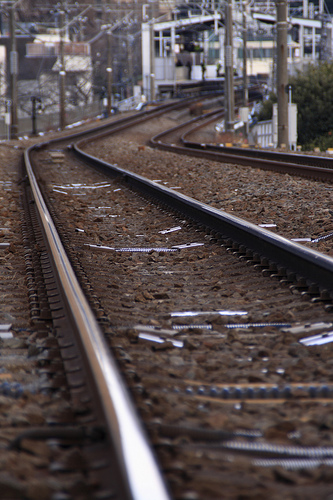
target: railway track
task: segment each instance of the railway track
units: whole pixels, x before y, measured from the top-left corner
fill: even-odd
[[[279,152],[246,148],[225,146],[222,144],[204,142],[189,138],[199,132],[203,128],[216,123],[223,117],[223,113],[217,115],[213,112],[208,115],[200,117],[185,125],[181,124],[160,133],[151,138],[150,142],[151,146],[168,151],[172,151],[181,154],[189,154],[188,150],[191,149],[193,156],[201,157],[215,161],[226,163],[249,166],[257,168],[327,181],[332,182],[333,160],[329,157]],[[214,129],[209,132],[216,136]]]
[[[169,188],[84,153],[88,139],[71,147],[80,138],[78,134],[59,142],[53,142],[26,151],[28,207],[39,212],[33,218],[44,220],[42,232],[49,236],[42,250],[42,241],[26,244],[37,248],[42,278],[32,299],[36,321],[50,321],[55,331],[74,405],[79,407],[78,422],[87,422],[82,441],[77,440],[94,471],[86,474],[95,478],[95,489],[89,492],[90,498],[232,498],[260,498],[289,496],[293,498],[325,498],[333,489],[330,477],[332,455],[330,430],[333,387],[331,380],[332,283],[333,261],[328,257],[179,193],[176,185]],[[88,357],[93,356],[93,365],[81,367],[79,361]],[[36,256],[28,250],[28,268]],[[120,123],[119,132],[130,123],[129,119]],[[117,375],[116,364],[122,368],[122,376]],[[60,288],[60,297],[55,291],[56,282]],[[55,278],[48,276],[54,266]],[[96,378],[102,378],[102,386],[97,385]],[[66,333],[70,323],[74,332]]]

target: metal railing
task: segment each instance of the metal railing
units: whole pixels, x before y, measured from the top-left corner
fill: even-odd
[[[273,125],[272,120],[266,120],[268,121],[263,121],[256,123],[252,130],[252,135],[255,143],[262,147],[272,147],[274,143],[273,129]]]
[[[69,125],[91,118],[98,116],[102,111],[103,106],[99,99],[90,103],[69,108],[66,111],[66,123]],[[51,113],[45,113],[37,114],[36,119],[36,125],[37,133],[44,133],[48,131],[59,129],[59,112],[53,112]],[[32,134],[33,127],[32,120],[32,116],[24,116],[18,118],[18,135],[21,136]],[[4,116],[0,116],[0,138],[4,139],[8,139],[8,126],[6,123]]]
[[[105,110],[102,99],[97,99],[90,103],[74,107],[66,108],[65,121],[68,127],[69,127],[76,123],[102,115]],[[37,114],[36,119],[36,125],[37,133],[42,134],[49,131],[56,130],[59,128],[59,112],[53,112],[51,113],[45,113]],[[141,95],[133,96],[115,103],[115,107],[122,112],[133,110],[142,102]],[[25,116],[18,119],[18,136],[31,135],[33,130],[32,116]],[[9,125],[6,122],[5,115],[0,116],[0,138],[4,140],[8,138],[8,129]]]

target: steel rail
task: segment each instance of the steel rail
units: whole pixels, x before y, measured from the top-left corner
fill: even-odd
[[[139,175],[103,161],[84,152],[80,149],[81,143],[73,145],[73,150],[78,157],[109,175],[121,176],[128,185],[164,203],[188,217],[216,232],[224,239],[231,239],[239,245],[243,245],[252,253],[261,258],[268,259],[270,263],[283,267],[286,271],[294,274],[296,279],[305,279],[308,286],[317,285],[322,292],[328,293],[333,299],[333,259],[325,255],[305,247],[241,219],[158,184]]]
[[[189,136],[209,123],[215,121],[213,117],[212,118],[203,123],[198,124],[190,130],[186,131],[181,137],[181,141],[184,146],[191,148],[203,149],[220,153],[224,153],[238,157],[255,158],[262,160],[276,161],[288,164],[289,163],[310,167],[319,167],[333,170],[333,158],[320,156],[286,152],[257,149],[250,148],[228,147],[221,145],[207,143],[203,144],[196,141],[189,140]]]
[[[116,450],[121,472],[119,479],[124,496],[120,497],[126,500],[166,500],[170,498],[153,453],[149,445],[132,402],[118,371],[116,364],[104,339],[100,328],[77,280],[38,185],[30,159],[31,152],[39,146],[33,146],[25,151],[24,156],[26,170],[32,191],[51,258],[58,273],[57,279],[65,299],[73,321],[80,336],[80,343],[84,351],[83,356],[89,360],[89,369],[93,377],[95,386],[101,402],[107,425],[107,433]]]
[[[150,140],[151,146],[162,150],[203,158],[219,162],[230,163],[264,169],[292,175],[304,176],[331,182],[333,181],[333,168],[324,167],[298,163],[293,162],[294,154],[283,154],[280,161],[277,156],[271,156],[272,160],[267,158],[267,152],[263,152],[263,157],[257,157],[261,154],[257,150],[253,156],[251,150],[246,149],[242,150],[238,148],[228,147],[219,148],[218,146],[187,141],[185,139],[182,146],[165,142],[165,138],[170,134],[180,130],[186,125],[182,124],[154,136]],[[307,155],[298,155],[298,162],[301,156],[306,160],[311,157]],[[188,130],[184,136],[190,132]],[[205,125],[201,124],[198,128]]]
[[[126,499],[141,500],[163,500],[169,498],[167,490],[130,398],[119,374],[114,360],[103,338],[102,333],[77,281],[38,186],[30,160],[31,153],[44,145],[36,145],[26,150],[24,155],[27,173],[37,206],[53,260],[59,271],[59,280],[68,302],[68,308],[80,333],[81,342],[84,347],[86,357],[92,357],[91,368],[94,378],[101,379],[101,384],[96,389],[100,396],[108,424],[108,433],[115,444],[122,468],[121,482],[128,484]],[[166,188],[135,174],[106,163],[84,153],[79,147],[88,140],[93,140],[99,136],[95,135],[72,146],[77,155],[103,170],[123,178],[132,187],[141,189],[148,195],[157,197],[186,215],[207,226],[227,238],[231,237],[242,244],[246,241],[247,246],[253,251],[268,258],[273,262],[283,263],[285,267],[308,279],[309,284],[316,283],[333,297],[333,259],[303,247],[249,223]],[[112,129],[117,131],[132,124],[133,116],[98,127],[97,131],[105,135]],[[92,135],[90,131],[80,132],[50,141],[50,144],[77,139],[85,135]],[[151,117],[156,116],[156,109],[147,112]],[[176,107],[181,107],[185,104],[176,103]],[[140,112],[139,119],[143,118]]]
[[[65,134],[59,137],[52,139],[47,142],[39,143],[34,146],[35,149],[44,148],[50,145],[62,142],[72,142],[83,137],[93,140],[96,137],[100,138],[109,134],[112,130],[115,133],[125,129],[129,126],[133,126],[150,119],[160,116],[166,112],[183,108],[192,103],[203,100],[202,96],[201,97],[189,98],[171,102],[143,110],[135,114],[123,117],[114,121],[107,120],[100,125],[89,128],[85,130],[81,130],[73,133]]]
[[[232,147],[227,147],[220,145],[211,144],[207,143],[203,145],[197,142],[186,139],[197,129],[201,128],[204,125],[201,125],[192,130],[185,133],[181,139],[185,147],[202,149],[203,147],[207,150],[214,151],[221,153],[225,153],[239,157],[239,156],[249,158],[256,158],[264,160],[275,161],[286,163],[291,163],[303,166],[308,166],[319,167],[329,169],[333,169],[333,158],[320,156],[275,151],[271,151],[259,149]]]
[[[116,368],[115,363],[103,338],[92,312],[87,307],[87,303],[75,277],[74,272],[67,267],[68,261],[40,191],[30,163],[30,153],[42,146],[36,145],[25,152],[25,157],[28,176],[43,222],[44,232],[50,239],[49,245],[56,264],[60,266],[59,279],[68,299],[69,306],[81,335],[81,341],[88,355],[93,355],[92,370],[95,376],[103,375],[104,379],[101,387],[96,390],[102,397],[103,407],[107,415],[108,429],[111,439],[115,443],[122,467],[123,482],[128,482],[128,498],[135,500],[144,500],[169,498],[168,493],[160,474],[152,452],[146,442],[144,434],[133,406]],[[96,139],[97,134],[74,145],[73,152],[95,166],[113,175],[120,176],[133,188],[142,190],[150,196],[156,197],[189,217],[219,233],[224,238],[230,238],[257,253],[307,279],[309,285],[315,283],[333,298],[333,259],[294,243],[249,223],[159,185],[142,177],[104,162],[84,153],[80,148],[85,142]],[[123,127],[130,126],[131,116],[122,121],[98,127],[104,136],[108,133],[107,129],[114,131],[119,125]],[[81,132],[70,136],[50,141],[50,145],[60,141],[82,138]],[[138,451],[141,444],[144,451]],[[79,304],[73,299],[80,298]],[[90,135],[92,131],[87,131],[85,135]]]

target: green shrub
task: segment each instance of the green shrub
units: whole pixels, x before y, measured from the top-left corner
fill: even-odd
[[[290,80],[293,87],[292,96],[293,102],[297,104],[298,112],[298,143],[305,149],[314,149],[311,146],[319,147],[324,150],[333,146],[333,140],[330,133],[333,131],[333,64],[328,62],[324,62],[314,65],[309,65],[306,70]]]

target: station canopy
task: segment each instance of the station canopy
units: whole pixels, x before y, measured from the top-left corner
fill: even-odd
[[[219,22],[221,22],[222,18],[221,14],[217,12],[211,14],[193,15],[189,13],[188,17],[181,18],[173,20],[162,22],[158,22],[154,23],[154,32],[162,32],[163,36],[167,36],[173,28],[177,34],[182,34],[184,35],[200,31],[205,31],[211,29],[218,29]]]

